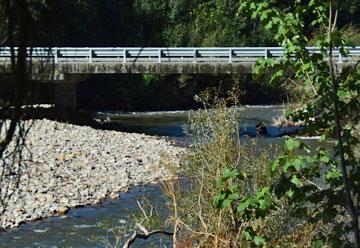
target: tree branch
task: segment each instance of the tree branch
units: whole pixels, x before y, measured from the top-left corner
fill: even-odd
[[[136,232],[138,231],[134,231],[130,238],[127,240],[123,246],[123,248],[129,248],[136,240],[137,239],[145,239],[145,240],[154,235],[159,234],[170,236],[174,235],[173,234],[172,232],[169,232],[165,230],[161,230],[157,229],[156,230],[148,231],[143,225],[139,224],[137,224],[137,227],[143,232],[141,233]]]
[[[133,229],[139,229],[140,233],[136,230],[134,230],[133,234],[126,241],[123,246],[123,248],[129,248],[136,240],[137,239],[145,239],[145,240],[154,235],[159,234],[169,236],[173,236],[174,234],[175,233],[171,232],[165,230],[157,229],[150,231],[148,231],[146,227],[141,223],[143,223],[151,217],[153,213],[153,209],[151,207],[151,210],[149,214],[146,213],[144,209],[138,201],[137,202],[137,203],[144,217],[141,221],[135,224],[135,228]]]
[[[333,102],[335,121],[336,133],[338,144],[339,153],[340,161],[340,166],[342,174],[342,180],[344,188],[346,203],[349,214],[351,218],[352,226],[355,239],[355,243],[356,247],[360,247],[360,236],[358,215],[357,208],[355,207],[353,199],[351,195],[351,188],[347,172],[345,156],[344,143],[342,133],[342,129],[341,125],[340,120],[339,99],[337,94],[338,88],[338,82],[335,76],[334,66],[332,56],[333,58],[333,48],[332,31],[331,27],[336,26],[336,22],[332,23],[332,9],[331,0],[329,2],[329,27],[328,31],[329,45],[329,61],[328,61],[330,73],[330,77],[332,85]]]

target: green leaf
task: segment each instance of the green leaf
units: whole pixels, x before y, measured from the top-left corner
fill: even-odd
[[[293,150],[300,147],[301,143],[301,142],[295,139],[291,138],[290,138],[286,140],[285,144],[285,148],[290,151],[294,151]]]
[[[240,174],[240,172],[236,169],[232,169],[226,168],[222,170],[222,173],[223,179],[235,179],[239,178]]]
[[[317,164],[319,161],[317,157],[315,156],[310,156],[306,157],[306,162],[309,164]]]
[[[218,178],[216,180],[216,186],[219,188],[223,186],[224,185],[224,181],[222,177]]]
[[[316,248],[320,248],[324,247],[324,243],[321,239],[317,239],[313,242],[312,247]]]
[[[272,204],[272,203],[270,199],[262,199],[260,200],[259,201],[259,208],[263,210],[266,210],[270,208]]]
[[[225,199],[222,204],[222,206],[221,204],[222,209],[227,209],[231,208],[231,206],[233,201],[230,199]]]
[[[321,156],[320,161],[327,164],[328,163],[330,162],[330,157],[327,155],[323,155],[325,156]]]
[[[229,195],[229,199],[233,200],[237,200],[240,196],[239,193],[235,192],[237,193],[233,193]]]
[[[238,192],[238,185],[236,184],[232,184],[229,189],[231,193],[232,192],[233,193]]]
[[[268,22],[265,26],[265,29],[269,30],[272,29],[273,25],[273,23],[272,22]]]
[[[277,80],[278,80],[284,76],[284,70],[280,70],[276,71],[276,72],[272,74],[272,76],[270,80],[270,83],[272,83],[276,81]]]
[[[280,158],[276,159],[271,165],[271,171],[274,172],[275,172],[280,165]]]
[[[349,92],[343,89],[339,89],[337,93],[337,94],[339,98],[344,98],[349,96],[351,94]]]
[[[248,198],[245,198],[245,200],[240,202],[237,206],[237,212],[240,213],[244,212],[249,206],[251,202]]]
[[[222,176],[225,178],[229,178],[231,174],[231,170],[228,168],[226,168],[222,170]]]
[[[286,159],[288,160],[285,160],[285,162],[283,166],[283,170],[284,172],[288,172],[289,168],[292,167],[293,167],[293,166],[290,159]]]
[[[255,244],[255,245],[259,246],[265,244],[265,239],[264,238],[259,236],[255,236],[253,240]]]
[[[226,194],[222,192],[218,192],[220,193],[217,193],[215,197],[214,196],[213,205],[214,207],[218,207],[225,198],[226,196]]]
[[[329,181],[335,179],[337,180],[338,179],[342,176],[341,175],[340,171],[336,168],[332,168],[330,171],[326,172],[325,177],[325,179]]]
[[[249,240],[248,241],[252,239],[252,237],[249,231],[245,230],[243,232],[243,238],[244,236],[245,240]]]
[[[295,192],[291,189],[289,189],[286,193],[286,194],[288,198],[292,198]]]
[[[295,158],[292,162],[292,164],[297,171],[298,171],[304,167],[305,165],[304,161],[303,160],[299,158]]]
[[[295,175],[293,175],[290,181],[292,182],[290,183],[292,183],[298,187],[299,187],[303,186],[303,182],[300,180],[302,179],[300,179]]]
[[[268,12],[267,11],[263,11],[260,16],[260,18],[262,21],[268,18]]]
[[[256,193],[256,198],[259,199],[270,193],[270,187],[263,187],[261,190]]]

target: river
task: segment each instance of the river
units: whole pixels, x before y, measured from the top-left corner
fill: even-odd
[[[166,209],[167,199],[162,195],[160,187],[156,184],[132,188],[128,193],[121,193],[119,200],[108,200],[98,205],[75,209],[71,209],[66,216],[52,217],[45,220],[22,224],[19,228],[2,233],[0,233],[0,247],[32,248],[39,247],[106,247],[104,243],[108,241],[113,244],[115,241],[112,230],[121,229],[126,229],[131,223],[132,214],[138,210],[136,201],[140,201],[146,197],[149,201],[160,213],[165,220],[167,215]],[[136,112],[132,113],[116,112],[100,112],[96,114],[95,118],[104,120],[114,129],[120,131],[135,132],[144,133],[150,135],[163,136],[177,144],[182,145],[186,145],[186,140],[184,136],[183,128],[188,119],[189,111],[171,111],[167,112]],[[254,126],[260,122],[271,123],[273,119],[282,115],[284,107],[280,105],[272,106],[247,106],[241,115],[241,120],[240,124],[244,133],[253,134],[255,130]],[[162,247],[170,242],[169,238],[155,237],[145,241],[140,240],[135,242],[134,247],[154,246],[159,248],[159,244],[163,244]],[[262,137],[260,145],[265,147],[271,144],[281,144],[283,139],[271,135]],[[309,139],[308,142],[312,143],[314,139]]]

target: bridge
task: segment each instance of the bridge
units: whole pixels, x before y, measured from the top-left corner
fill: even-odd
[[[164,47],[154,48],[144,48],[96,47],[92,48],[84,47],[50,48],[34,47],[28,49],[28,59],[32,61],[32,66],[34,69],[34,74],[51,75],[51,79],[60,80],[67,74],[120,73],[252,73],[253,66],[257,59],[262,58],[281,58],[284,54],[284,49],[280,47],[246,47],[210,48],[205,47],[183,48],[168,48]],[[4,47],[0,49],[0,72],[7,72],[10,68],[11,48]],[[346,57],[342,56],[338,49],[334,49],[334,57],[338,63],[346,62],[360,56],[360,47],[349,48],[349,53]],[[316,47],[308,47],[309,52],[314,53],[321,52]],[[15,47],[15,54],[17,50]]]
[[[32,71],[31,76],[33,80],[56,82],[55,87],[55,103],[59,106],[66,108],[75,108],[76,104],[76,83],[83,80],[89,75],[94,74],[150,73],[171,74],[169,73],[184,74],[209,73],[227,73],[248,74],[252,73],[255,62],[260,58],[281,58],[284,54],[284,49],[280,47],[223,47],[219,48],[201,47],[194,47],[190,48],[186,47],[173,48],[161,47],[153,48],[117,47],[54,47],[50,48],[40,47],[27,48],[27,58],[31,64]],[[344,63],[350,63],[360,58],[360,46],[358,47],[348,47],[349,54],[343,57],[338,48],[333,51],[334,60],[341,68]],[[0,48],[0,73],[7,73],[11,72],[11,51],[10,47]],[[319,49],[315,47],[307,47],[309,53],[320,53]],[[15,56],[18,48],[14,48]]]

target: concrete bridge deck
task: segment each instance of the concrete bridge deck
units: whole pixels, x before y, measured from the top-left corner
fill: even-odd
[[[281,58],[284,54],[283,48],[279,47],[234,47],[208,48],[204,47],[184,48],[149,48],[113,47],[103,48],[99,47],[93,48],[76,47],[60,48],[49,48],[36,47],[28,49],[28,58],[32,61],[33,75],[42,75],[42,78],[48,78],[51,74],[51,79],[60,80],[67,74],[75,74],[142,73],[177,73],[181,74],[186,73],[192,74],[199,73],[236,73],[249,74],[253,72],[253,67],[257,59],[262,58]],[[334,58],[337,63],[347,62],[360,57],[360,47],[349,48],[349,53],[346,57],[342,56],[338,49],[334,49]],[[0,73],[10,71],[10,67],[11,49],[7,46],[0,49]],[[308,47],[309,52],[314,53],[320,52],[316,47]],[[15,54],[17,50],[15,47]]]

